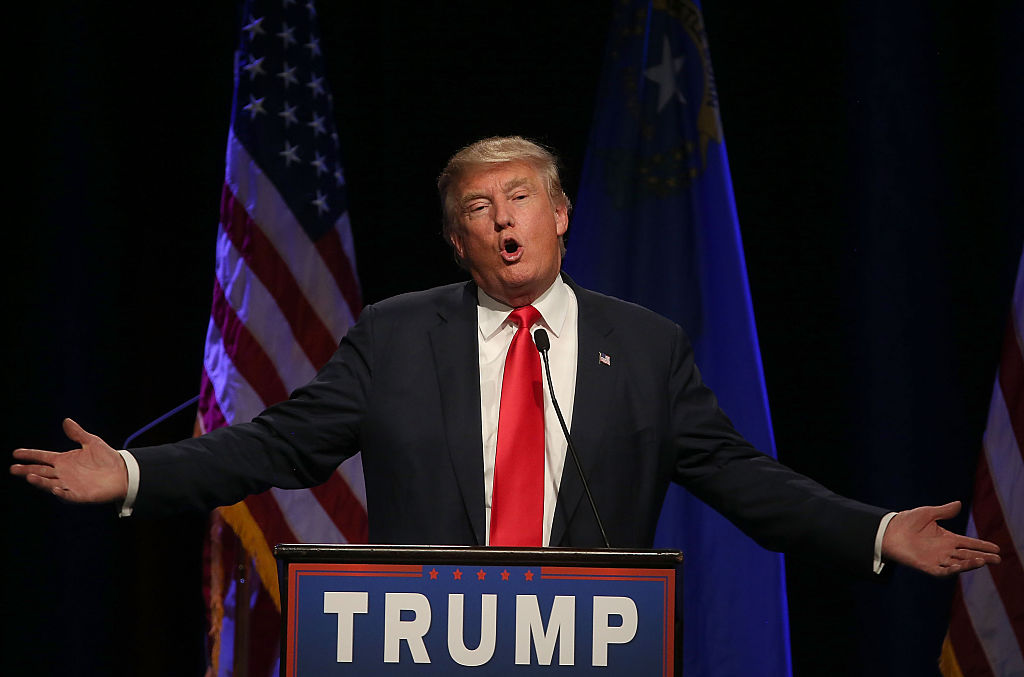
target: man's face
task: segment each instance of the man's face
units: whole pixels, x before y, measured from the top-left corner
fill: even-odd
[[[513,307],[530,304],[553,282],[561,267],[559,239],[567,231],[568,217],[566,206],[555,206],[549,197],[544,181],[530,164],[523,162],[510,162],[481,169],[466,176],[455,188],[459,222],[452,235],[453,245],[479,287],[490,296]]]

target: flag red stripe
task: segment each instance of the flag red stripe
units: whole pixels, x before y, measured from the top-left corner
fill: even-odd
[[[1024,654],[1024,568],[1013,543],[990,472],[986,457],[983,452],[979,457],[975,485],[975,490],[973,511],[975,524],[980,538],[994,542],[1000,546],[1001,564],[988,568],[1008,616],[1022,654]]]
[[[253,388],[264,404],[269,405],[287,399],[288,392],[280,378],[272,361],[239,318],[228,302],[219,281],[215,278],[212,308],[212,315],[215,323],[220,330],[222,343],[235,368]]]
[[[347,302],[353,318],[357,318],[362,306],[361,293],[350,261],[343,247],[340,235],[337,230],[333,229],[316,241],[315,245],[335,281]]]
[[[1004,336],[999,374],[1000,387],[1009,413],[1009,417],[1017,442],[1018,451],[1024,460],[1024,363],[1012,316],[1010,316]]]
[[[250,675],[269,675],[268,669],[278,660],[280,647],[276,638],[281,634],[281,621],[279,613],[270,594],[257,576],[253,577],[259,587],[255,602],[251,608],[249,634],[249,655]]]
[[[288,323],[296,340],[314,367],[318,369],[326,363],[337,347],[337,343],[304,294],[293,274],[272,243],[250,217],[243,205],[239,203],[226,183],[223,188],[221,211],[222,227],[251,270],[273,296],[277,305]]]
[[[368,543],[368,537],[367,516],[365,510],[343,477],[334,471],[326,482],[312,489],[313,493],[335,525],[350,543]]]
[[[279,505],[272,494],[269,491],[247,497],[244,501],[255,521],[260,526],[268,545],[272,548],[275,544],[284,543],[296,543],[300,542],[291,530]]]
[[[992,677],[993,673],[983,649],[979,641],[963,600],[961,586],[958,582],[955,591],[952,607],[949,632],[958,664],[965,677]]]
[[[214,429],[228,425],[227,421],[220,409],[216,398],[216,394],[213,385],[204,366],[201,375],[200,400],[199,407],[205,431],[210,431]]]

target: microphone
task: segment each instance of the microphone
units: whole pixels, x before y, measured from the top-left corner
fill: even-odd
[[[610,548],[608,539],[589,486],[559,406],[556,399],[551,375],[548,353],[550,346],[550,341],[546,329],[539,328],[532,334],[535,344],[542,357],[544,362],[550,396],[558,419],[567,442],[568,448],[575,464],[593,513],[597,522],[605,547]]]

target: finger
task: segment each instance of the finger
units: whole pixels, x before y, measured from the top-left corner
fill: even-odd
[[[46,490],[55,495],[60,496],[67,491],[63,484],[60,480],[43,477],[38,475],[31,474],[26,476],[26,480],[31,484],[39,488]]]
[[[76,422],[70,418],[65,418],[62,424],[64,432],[68,438],[81,444],[85,443],[91,435],[86,431]]]
[[[989,563],[980,557],[975,559],[964,560],[954,567],[950,567],[951,573],[962,573],[980,568]]]
[[[984,553],[997,553],[1001,551],[997,544],[991,542],[960,535],[955,542],[955,547],[960,550],[972,550]]]
[[[989,552],[972,550],[972,551],[963,550],[965,551],[958,551],[951,555],[951,559],[959,561],[972,561],[977,560],[987,564],[997,564],[1001,562],[1001,557],[997,554]]]
[[[43,465],[29,465],[15,464],[10,467],[11,474],[18,476],[22,476],[35,475],[48,478],[56,478],[58,475],[56,469],[51,466]]]
[[[30,449],[20,448],[14,450],[13,457],[20,460],[27,461],[49,465],[53,465],[54,460],[61,454],[57,452],[35,449]]]

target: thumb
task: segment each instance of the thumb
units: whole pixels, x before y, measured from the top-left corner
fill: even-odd
[[[934,508],[934,515],[936,520],[944,520],[952,518],[959,514],[961,507],[961,502],[958,500]]]
[[[65,418],[62,424],[63,430],[66,436],[70,439],[84,446],[90,436],[90,434],[86,431],[76,422],[70,418]]]

